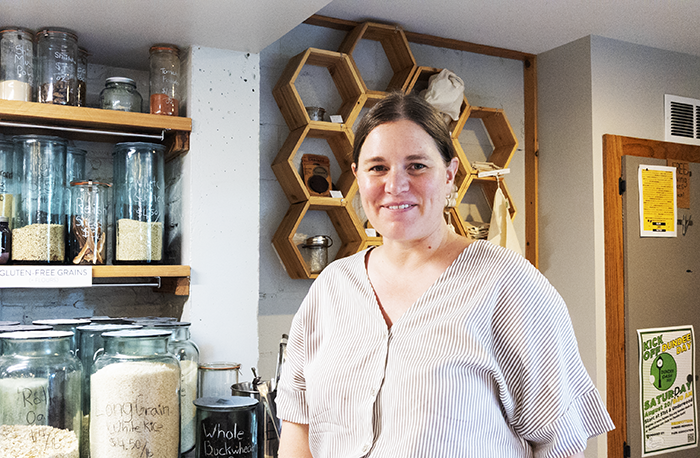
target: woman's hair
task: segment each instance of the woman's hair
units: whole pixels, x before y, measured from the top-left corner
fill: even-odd
[[[448,128],[441,114],[431,105],[420,96],[412,94],[405,94],[401,92],[393,92],[375,104],[361,120],[356,131],[353,149],[353,163],[358,164],[361,149],[368,135],[377,127],[383,124],[403,120],[409,120],[419,125],[434,141],[445,163],[449,163],[456,154]]]

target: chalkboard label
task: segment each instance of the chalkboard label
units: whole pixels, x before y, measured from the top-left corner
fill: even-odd
[[[233,396],[225,398],[207,397],[197,399],[194,403],[197,409],[196,458],[207,458],[211,457],[226,458],[257,458],[258,453],[257,434],[257,422],[256,407],[259,401],[246,397]]]

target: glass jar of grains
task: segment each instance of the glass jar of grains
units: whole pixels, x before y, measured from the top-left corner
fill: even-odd
[[[129,142],[116,144],[113,157],[114,217],[115,225],[114,264],[125,263],[160,263],[163,258],[163,245],[165,216],[164,193],[164,160],[165,146],[158,144],[139,142]]]
[[[34,80],[34,33],[30,30],[17,27],[0,28],[0,99],[32,102],[33,98]]]
[[[145,457],[178,458],[179,448],[180,416],[179,412],[180,396],[180,368],[177,360],[168,350],[167,345],[170,332],[162,330],[144,329],[109,332],[102,335],[105,340],[105,351],[94,364],[90,382],[90,458],[140,458]]]
[[[50,136],[27,135],[14,137],[17,170],[19,177],[20,201],[12,235],[13,244],[12,261],[22,263],[62,263],[65,258],[65,227],[64,200],[66,153],[66,139]]]
[[[194,403],[197,397],[197,390],[199,355],[199,350],[197,346],[190,338],[190,322],[169,321],[154,324],[154,328],[167,330],[171,332],[168,343],[168,349],[179,361],[181,372],[181,420],[180,449],[181,453],[187,453],[195,447],[195,439],[196,409]]]
[[[100,94],[100,108],[112,110],[132,112],[141,112],[142,106],[142,97],[138,91],[134,79],[123,77],[111,77],[106,79],[105,87]]]
[[[81,427],[81,383],[82,375],[81,364],[70,351],[71,333],[62,331],[19,331],[0,334],[3,347],[3,354],[0,359],[0,457],[38,456],[49,458],[78,458]]]
[[[37,93],[36,102],[76,106],[77,102],[77,87],[78,38],[76,33],[67,29],[57,28],[48,28],[40,30],[37,34]]]

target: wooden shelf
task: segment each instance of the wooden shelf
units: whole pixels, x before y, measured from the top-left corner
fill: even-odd
[[[177,295],[189,295],[190,275],[191,270],[189,266],[179,265],[102,265],[102,266],[92,266],[92,274],[93,278],[161,278],[161,288],[156,288],[156,292],[171,293]]]
[[[14,132],[28,130],[35,131],[61,131],[60,136],[72,139],[95,141],[126,141],[131,135],[136,139],[140,135],[162,135],[162,142],[168,146],[166,161],[189,151],[189,136],[192,129],[192,123],[190,118],[118,111],[30,102],[0,100],[0,122],[18,125],[1,126],[6,130],[10,129]]]

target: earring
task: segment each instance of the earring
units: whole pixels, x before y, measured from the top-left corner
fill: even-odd
[[[457,206],[458,189],[456,185],[452,184],[452,191],[446,196],[446,200],[445,207],[448,208],[453,208]]]

